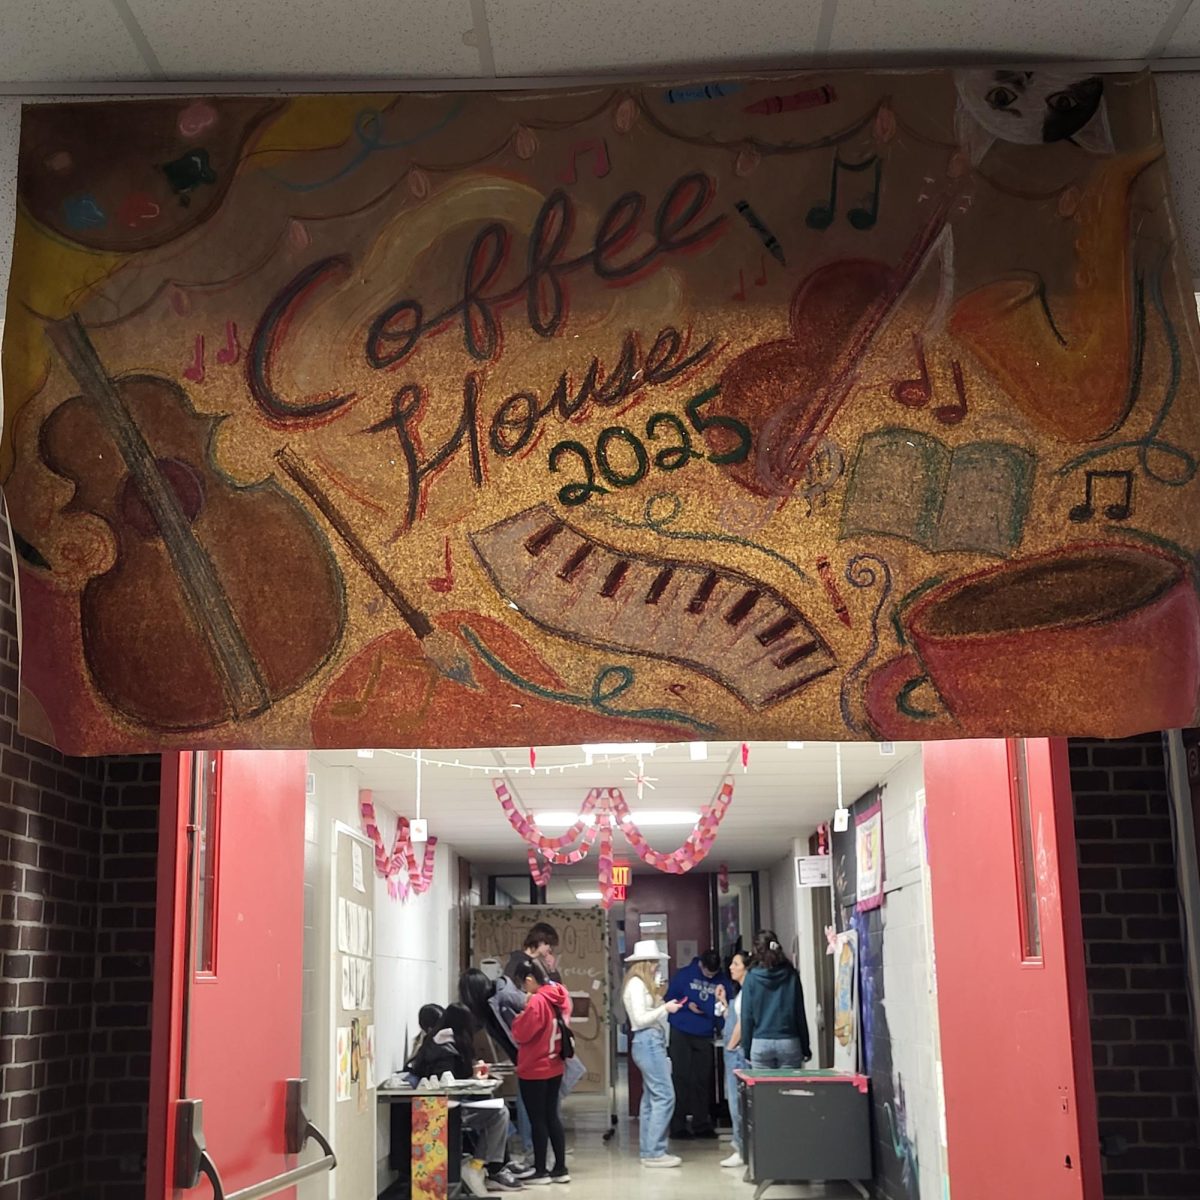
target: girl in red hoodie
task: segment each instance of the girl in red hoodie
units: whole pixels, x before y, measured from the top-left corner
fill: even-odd
[[[561,1030],[570,1017],[570,997],[561,984],[549,982],[543,966],[534,959],[527,959],[514,970],[513,979],[530,996],[525,1007],[512,1024],[512,1034],[518,1048],[517,1073],[521,1096],[529,1116],[533,1142],[535,1175],[523,1181],[528,1187],[570,1182],[565,1156],[565,1134],[559,1114],[559,1095],[565,1066]],[[553,1171],[547,1171],[547,1142],[554,1149],[555,1165]]]

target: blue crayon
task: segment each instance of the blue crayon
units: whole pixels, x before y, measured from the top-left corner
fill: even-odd
[[[705,85],[686,88],[670,88],[663,94],[667,103],[672,104],[689,103],[726,97],[741,91],[743,85],[735,83],[712,83]]]

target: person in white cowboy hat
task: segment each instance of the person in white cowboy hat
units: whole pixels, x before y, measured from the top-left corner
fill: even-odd
[[[642,1075],[643,1089],[639,1115],[639,1150],[642,1167],[669,1168],[680,1166],[682,1159],[668,1153],[668,1133],[675,1105],[671,1063],[667,1053],[668,1017],[682,1007],[682,1001],[661,1002],[660,967],[669,959],[654,940],[637,941],[632,954],[625,959],[629,966],[622,985],[622,1003],[632,1031],[631,1055]]]

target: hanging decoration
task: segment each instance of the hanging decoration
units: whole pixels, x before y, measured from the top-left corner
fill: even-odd
[[[403,816],[398,817],[391,853],[386,849],[378,823],[375,807],[369,791],[360,791],[359,809],[364,831],[373,842],[376,872],[387,882],[389,896],[402,902],[407,901],[410,895],[420,895],[429,890],[433,880],[437,837],[430,837],[425,844],[421,865],[418,867],[408,819]]]
[[[723,895],[728,894],[729,890],[729,870],[726,863],[721,863],[717,871],[719,891]]]
[[[554,865],[574,865],[584,860],[598,839],[598,876],[604,909],[610,908],[614,900],[612,880],[614,824],[618,826],[632,849],[644,863],[664,873],[685,874],[706,858],[715,840],[718,829],[733,799],[733,779],[724,779],[714,800],[704,808],[689,837],[674,852],[666,853],[653,849],[641,832],[620,788],[592,788],[585,798],[575,822],[562,835],[552,838],[543,834],[532,819],[518,807],[505,779],[495,778],[492,786],[512,828],[528,845],[528,859],[531,877],[538,886],[547,886]],[[642,773],[640,762],[637,779],[640,798],[642,785],[654,786]]]

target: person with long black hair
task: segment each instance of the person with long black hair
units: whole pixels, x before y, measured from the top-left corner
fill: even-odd
[[[754,965],[746,976],[740,1002],[741,1040],[742,1049],[753,1070],[801,1067],[812,1055],[802,988],[798,974],[784,953],[777,934],[769,929],[756,933],[754,944]]]

